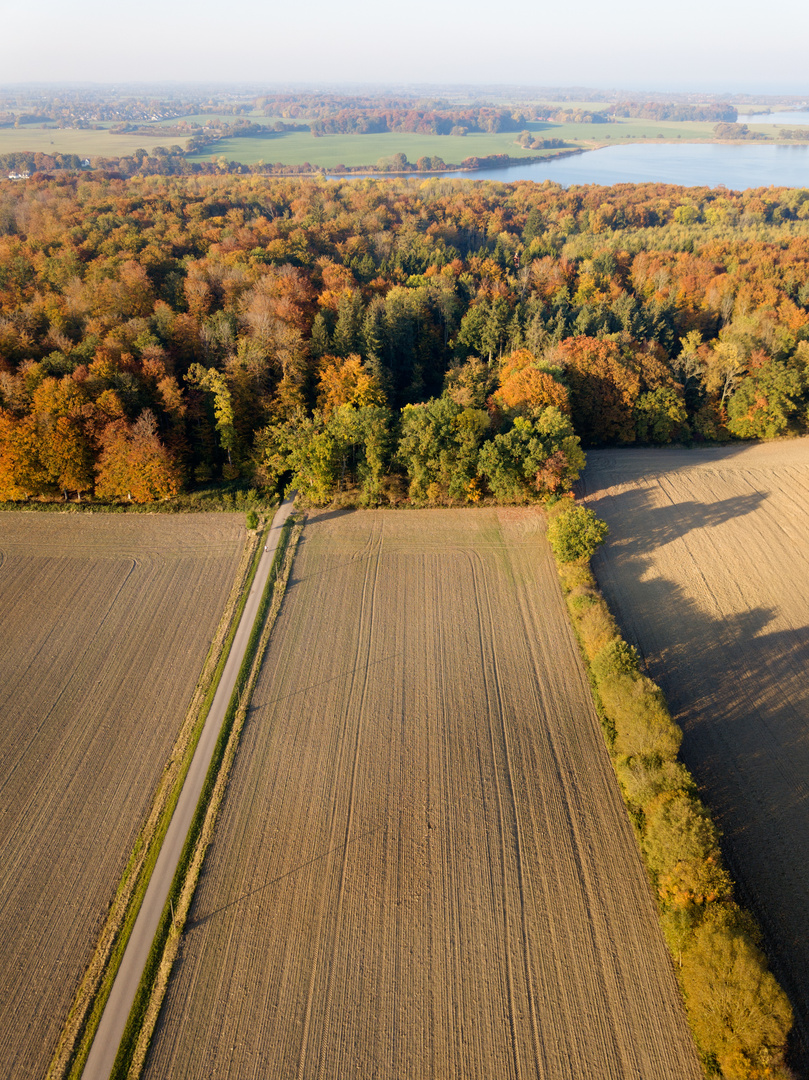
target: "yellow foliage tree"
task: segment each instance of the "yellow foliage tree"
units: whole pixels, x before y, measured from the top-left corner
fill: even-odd
[[[322,358],[320,371],[318,377],[318,406],[326,421],[337,408],[345,405],[350,405],[356,408],[385,405],[385,396],[377,378],[367,370],[359,356],[351,353],[346,359],[327,355]]]

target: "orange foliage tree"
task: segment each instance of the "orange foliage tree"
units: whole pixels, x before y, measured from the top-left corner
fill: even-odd
[[[546,407],[553,406],[568,416],[570,412],[570,402],[567,390],[548,370],[542,370],[536,357],[528,349],[520,349],[511,353],[502,362],[498,389],[493,396],[496,404],[504,411],[513,412],[536,418]]]
[[[96,494],[103,498],[122,499],[142,503],[170,497],[177,494],[180,488],[180,470],[169,452],[159,439],[154,414],[147,408],[132,425],[123,420],[113,421],[102,433],[102,451],[97,468]]]

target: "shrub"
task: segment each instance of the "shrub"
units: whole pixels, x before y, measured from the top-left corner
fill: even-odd
[[[589,661],[612,641],[617,640],[618,636],[617,626],[604,601],[599,597],[596,603],[583,607],[581,611],[574,615],[576,628],[586,655]]]
[[[649,756],[656,755],[663,759],[676,759],[682,739],[682,732],[671,718],[661,691],[653,682],[644,676],[613,674],[597,682],[598,690],[607,713],[615,725],[616,732],[615,751],[621,757]]]
[[[721,862],[716,827],[702,804],[694,795],[684,792],[664,792],[646,810],[646,823],[642,845],[649,867],[655,877],[661,902],[672,907],[685,906],[692,903],[701,904],[730,896],[732,889],[730,878]]]
[[[592,658],[591,667],[594,676],[599,683],[603,680],[613,675],[638,675],[638,657],[637,650],[621,639],[617,638],[609,642]]]
[[[680,791],[693,794],[696,786],[692,776],[681,762],[672,760],[662,760],[657,756],[639,756],[615,761],[616,772],[627,802],[632,808],[644,811],[655,798],[665,791]]]
[[[563,563],[589,559],[608,534],[608,526],[595,515],[594,511],[584,507],[571,505],[551,520],[548,525],[548,540],[557,559]]]
[[[258,526],[258,515],[254,509],[249,509],[246,513],[246,528],[249,530],[255,530]]]
[[[578,562],[563,564],[558,564],[558,569],[561,586],[564,593],[569,593],[577,589],[590,589],[593,595],[597,595],[596,584],[587,564]]]
[[[754,1077],[777,1076],[782,1062],[782,1049],[793,1018],[790,1003],[767,967],[765,959],[747,931],[725,918],[706,919],[696,930],[691,944],[683,953],[681,977],[695,1037],[703,1053],[718,1066],[725,1080],[747,1080]]]

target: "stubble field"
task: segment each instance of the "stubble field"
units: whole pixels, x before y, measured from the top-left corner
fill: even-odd
[[[44,1076],[59,1030],[179,729],[235,577],[245,540],[242,515],[135,516],[4,513],[0,515],[0,684],[3,688],[3,719],[0,742],[0,1074],[20,1080]]]
[[[598,580],[628,638],[640,648],[652,678],[661,684],[684,733],[683,755],[724,831],[723,847],[745,898],[763,924],[777,973],[791,997],[806,1056],[809,1009],[809,722],[809,439],[742,447],[698,450],[632,450],[590,453],[583,481],[588,505],[610,524],[610,537],[593,564]]]
[[[697,1080],[701,1076],[650,894],[616,785],[563,605],[539,512],[518,510],[332,512],[309,518],[262,672],[146,1067],[146,1077],[391,1080],[626,1078]]]

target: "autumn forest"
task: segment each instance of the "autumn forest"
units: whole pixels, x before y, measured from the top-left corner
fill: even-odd
[[[609,188],[413,179],[337,181],[251,176],[120,176],[96,172],[3,183],[0,193],[0,500],[72,499],[146,503],[222,480],[260,489],[291,483],[316,504],[342,494],[367,505],[527,502],[569,489],[583,463],[582,446],[711,442],[803,433],[809,420],[809,190],[744,191],[639,185]]]

